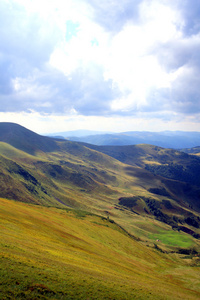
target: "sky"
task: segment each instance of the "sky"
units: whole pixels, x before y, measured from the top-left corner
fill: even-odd
[[[156,131],[171,130],[200,131],[200,0],[192,0],[69,0],[0,0],[0,121],[17,123],[41,134],[83,129],[120,132],[125,131]]]

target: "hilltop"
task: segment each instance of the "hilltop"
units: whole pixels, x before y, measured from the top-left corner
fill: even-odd
[[[27,129],[24,127],[15,123],[4,122],[0,122],[0,141],[7,143],[14,147],[30,154],[33,154],[38,150],[46,152],[52,151],[56,149],[57,147],[56,143],[53,139],[43,136],[39,135],[32,131]]]

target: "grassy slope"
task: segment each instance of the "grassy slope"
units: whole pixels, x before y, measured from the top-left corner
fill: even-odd
[[[182,200],[190,205],[193,205],[196,210],[200,211],[200,206],[199,201],[200,191],[199,187],[200,183],[200,160],[198,156],[188,154],[171,149],[167,149],[145,144],[128,146],[97,146],[85,144],[88,148],[94,149],[110,156],[124,163],[132,166],[136,166],[149,171],[154,175],[162,177],[162,185],[170,191],[176,199],[178,201]],[[178,189],[180,193],[176,193]]]
[[[198,285],[199,275],[199,270],[197,266],[198,258],[187,261],[174,254],[166,255],[154,249],[148,248],[131,238],[115,224],[98,216],[84,214],[78,211],[74,212],[53,208],[49,208],[0,199],[0,224],[1,234],[0,247],[1,257],[0,282],[1,286],[0,299],[7,299],[119,299],[200,299],[200,289]]]
[[[197,160],[195,157],[189,156],[185,153],[176,150],[163,148],[161,147],[145,144],[125,146],[97,146],[86,144],[84,144],[88,147],[106,154],[122,162],[130,165],[143,167],[147,164],[168,164],[170,161],[176,164],[180,163],[184,166],[191,163],[194,159],[195,163]]]

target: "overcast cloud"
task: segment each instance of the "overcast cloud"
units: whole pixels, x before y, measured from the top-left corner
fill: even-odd
[[[176,1],[168,0],[125,0],[121,2],[114,0],[41,0],[0,0],[0,121],[12,121],[23,120],[23,125],[28,125],[28,119],[34,118],[36,126],[30,124],[31,129],[42,132],[46,130],[52,131],[51,121],[60,125],[54,128],[61,131],[75,129],[79,126],[89,129],[96,117],[96,129],[103,130],[120,130],[116,124],[116,119],[120,123],[127,124],[127,130],[142,130],[169,129],[200,130],[200,13],[200,2],[195,0]],[[107,129],[101,125],[104,118]],[[38,127],[45,123],[43,130]],[[84,122],[77,122],[78,117]],[[134,124],[130,119],[136,120]]]

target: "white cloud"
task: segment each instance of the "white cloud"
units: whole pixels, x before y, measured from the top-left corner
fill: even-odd
[[[110,106],[115,110],[128,110],[133,109],[139,110],[144,106],[148,106],[148,93],[153,89],[169,88],[173,77],[171,73],[167,73],[165,69],[162,68],[155,54],[155,48],[157,43],[165,43],[170,40],[177,38],[180,35],[174,24],[175,14],[169,8],[154,2],[151,6],[145,2],[140,7],[140,12],[142,23],[135,25],[130,23],[124,26],[123,30],[118,33],[113,39],[111,44],[110,53],[107,59],[107,65],[106,78],[113,80],[115,84],[119,86],[120,90],[126,95],[120,99],[115,99]]]
[[[173,9],[168,5],[166,1],[161,1],[155,0],[153,1],[143,1],[140,6],[140,16],[142,24],[143,24],[148,44],[153,44],[157,42],[165,43],[172,39],[176,38],[181,36],[182,34],[180,30],[183,26],[183,21],[179,12],[179,11]]]

